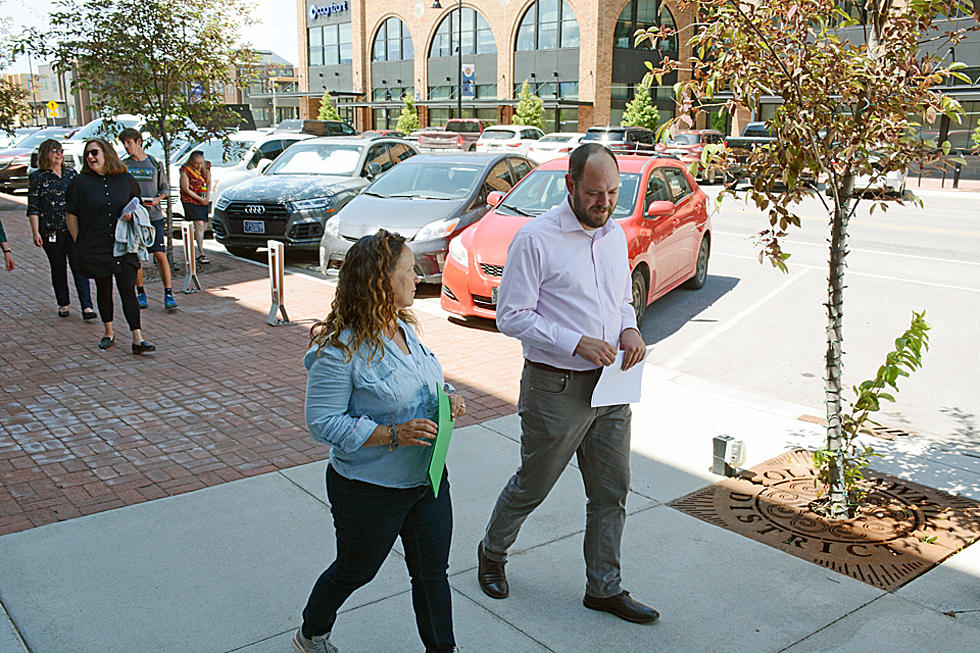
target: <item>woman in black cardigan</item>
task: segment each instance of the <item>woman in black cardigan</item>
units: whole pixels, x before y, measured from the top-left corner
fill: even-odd
[[[80,272],[95,281],[99,313],[106,333],[98,345],[102,349],[108,349],[114,343],[113,318],[112,280],[115,277],[125,316],[133,337],[132,352],[137,354],[154,351],[155,346],[143,340],[141,332],[140,313],[135,291],[137,271],[141,265],[136,254],[126,254],[120,257],[114,256],[115,232],[118,220],[128,221],[134,219],[131,213],[120,215],[131,199],[139,197],[139,186],[113,149],[104,139],[96,138],[85,141],[82,172],[71,180],[66,190],[66,223],[76,245],[76,258]]]

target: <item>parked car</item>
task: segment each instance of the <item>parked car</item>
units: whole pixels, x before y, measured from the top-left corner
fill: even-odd
[[[228,135],[229,143],[227,147],[223,139],[215,139],[196,144],[186,150],[183,156],[175,160],[171,167],[169,179],[174,212],[179,219],[183,219],[183,209],[179,200],[180,178],[179,168],[187,161],[192,151],[203,151],[205,159],[210,162],[212,178],[210,196],[216,199],[221,191],[258,175],[286,149],[294,143],[313,138],[311,134],[288,132],[262,132],[251,130],[235,132]]]
[[[367,140],[356,137],[328,137],[305,140],[290,147],[260,175],[223,190],[215,202],[212,224],[215,237],[231,253],[239,255],[251,254],[270,239],[278,240],[290,247],[315,250],[319,248],[325,221],[348,203],[371,181],[398,163],[417,154],[415,148],[401,140],[387,138]]]
[[[744,165],[752,150],[760,146],[772,143],[775,139],[770,133],[764,122],[750,122],[745,125],[740,136],[730,136],[725,139],[726,147],[731,150],[734,157],[734,164],[729,168],[728,175],[736,182],[741,179],[745,179],[747,175]]]
[[[423,133],[426,133],[442,131],[442,129],[437,127],[426,127],[411,131],[405,138],[405,140],[422,149],[420,145],[420,138]]]
[[[885,172],[880,164],[881,154],[872,152],[868,157],[867,161],[873,172],[862,172],[854,175],[854,192],[856,196],[872,195],[884,197],[889,195],[901,197],[905,195],[906,189],[908,172],[907,168]],[[828,197],[833,195],[829,182],[825,190]],[[839,174],[844,171],[837,165]]]
[[[448,150],[475,151],[477,141],[487,125],[481,120],[475,119],[450,119],[442,130],[422,133],[419,138],[419,146],[424,149],[435,150]]]
[[[720,131],[708,129],[680,131],[667,136],[665,140],[656,144],[657,151],[669,155],[673,155],[690,169],[691,164],[700,159],[706,144],[724,144],[725,140]],[[725,175],[724,171],[719,165],[714,165],[707,168],[698,165],[696,179],[700,183],[716,184],[724,181]]]
[[[535,127],[516,125],[498,125],[484,130],[477,141],[476,146],[476,152],[496,152],[501,151],[527,155],[529,147],[544,135],[543,131]]]
[[[19,189],[26,189],[29,184],[29,175],[32,156],[43,141],[51,139],[66,141],[76,129],[61,127],[48,127],[31,132],[23,137],[12,146],[8,148],[0,150],[0,191],[9,193]]]
[[[388,137],[404,139],[407,135],[405,133],[397,130],[381,129],[376,130],[367,130],[360,133],[359,137],[371,139],[383,137]]]
[[[349,249],[357,239],[381,228],[404,235],[415,256],[417,274],[427,283],[440,283],[450,238],[480,219],[490,209],[486,198],[493,192],[505,193],[535,167],[526,157],[503,153],[479,154],[455,154],[425,154],[414,157],[375,180],[333,217],[327,221],[320,245],[320,264],[323,271],[341,265]]]
[[[317,136],[352,136],[357,134],[356,130],[344,121],[338,120],[312,120],[288,119],[280,122],[277,126],[268,130],[273,131],[300,133],[305,133]]]
[[[617,205],[612,216],[625,229],[632,277],[633,307],[640,322],[648,304],[680,285],[695,289],[703,286],[707,277],[711,227],[704,193],[681,163],[668,158],[617,156],[620,169],[620,187]],[[456,315],[495,318],[498,288],[505,267],[508,247],[518,230],[530,220],[567,199],[565,176],[570,161],[564,158],[544,163],[529,174],[506,195],[493,193],[487,199],[493,208],[478,222],[451,240],[444,269],[441,308]]]
[[[601,126],[588,128],[582,142],[598,142],[606,146],[617,154],[653,154],[655,150],[655,133],[648,129],[640,127]]]
[[[539,164],[563,156],[567,156],[583,141],[584,133],[557,132],[545,135],[528,147],[528,157]]]

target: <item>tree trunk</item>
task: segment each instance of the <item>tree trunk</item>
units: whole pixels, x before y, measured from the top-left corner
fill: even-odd
[[[845,261],[847,253],[847,231],[854,180],[852,173],[843,177],[833,217],[830,243],[827,315],[827,346],[825,358],[826,385],[827,447],[832,456],[828,469],[829,477],[827,516],[835,519],[846,518],[848,514],[848,497],[845,484],[845,464],[843,452],[842,425],[842,344],[843,298]]]

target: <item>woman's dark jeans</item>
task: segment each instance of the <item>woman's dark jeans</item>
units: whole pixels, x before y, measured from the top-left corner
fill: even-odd
[[[52,283],[58,306],[68,306],[70,302],[69,298],[68,279],[67,273],[70,266],[80,305],[84,309],[93,307],[90,286],[90,279],[76,272],[75,249],[74,241],[67,232],[59,232],[56,236],[56,241],[52,243],[46,235],[43,240],[43,248],[50,265]]]
[[[331,631],[339,608],[354,591],[372,580],[389,554],[396,537],[401,536],[412,585],[412,595],[418,631],[428,653],[452,652],[455,643],[453,634],[451,596],[447,573],[452,526],[452,512],[448,480],[444,474],[438,499],[428,485],[405,489],[389,488],[345,478],[328,466],[326,486],[336,531],[337,559],[316,581],[303,614],[304,620],[303,631],[306,636],[318,635]]]

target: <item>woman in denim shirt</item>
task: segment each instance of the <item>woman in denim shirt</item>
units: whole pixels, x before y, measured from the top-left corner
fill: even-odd
[[[331,445],[326,483],[337,539],[337,559],[316,581],[303,614],[303,624],[293,636],[298,651],[321,653],[338,651],[328,640],[338,611],[349,595],[374,577],[400,535],[412,584],[412,597],[420,636],[428,653],[455,651],[450,591],[447,575],[452,519],[448,480],[444,474],[437,499],[426,480],[431,445],[436,435],[438,410],[436,383],[449,392],[453,419],[465,413],[465,402],[444,380],[439,360],[417,339],[415,318],[406,310],[413,302],[418,278],[414,271],[414,257],[402,236],[381,230],[375,235],[362,238],[347,253],[329,316],[311,329],[311,347],[304,356],[308,377],[305,411],[312,438]]]

